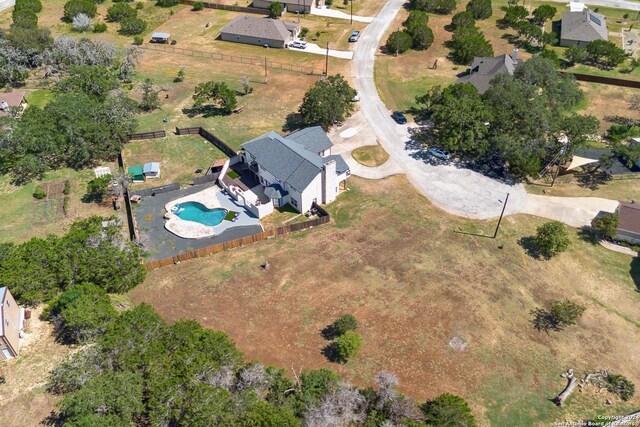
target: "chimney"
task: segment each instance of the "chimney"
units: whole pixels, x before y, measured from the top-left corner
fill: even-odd
[[[515,47],[511,56],[514,63],[517,62],[518,49],[519,48]]]

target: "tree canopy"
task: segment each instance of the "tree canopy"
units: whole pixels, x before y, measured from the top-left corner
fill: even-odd
[[[461,64],[470,64],[474,57],[478,56],[483,57],[490,57],[494,55],[492,46],[485,38],[482,32],[476,26],[469,25],[465,26],[456,26],[453,35],[450,45],[451,50],[450,55],[454,62]]]
[[[228,87],[226,83],[210,81],[197,85],[193,97],[194,101],[194,107],[201,107],[208,101],[210,101],[212,106],[217,107],[223,114],[229,114],[236,108],[237,104],[236,95],[234,90]]]
[[[537,228],[537,232],[534,241],[540,254],[547,259],[567,250],[570,243],[569,235],[565,225],[557,221],[551,221]]]
[[[412,9],[425,11],[428,12],[440,14],[448,14],[456,8],[456,0],[410,0],[410,4]]]
[[[412,47],[413,43],[412,37],[408,32],[404,31],[396,31],[391,33],[385,45],[387,52],[393,54],[399,54],[403,53],[407,51]]]
[[[492,4],[491,0],[470,0],[466,7],[466,10],[472,13],[475,19],[480,20],[489,18],[492,14]]]
[[[326,78],[317,82],[306,92],[302,103],[300,107],[299,112],[304,123],[308,125],[321,125],[325,130],[335,123],[339,123],[345,120],[353,112],[354,108],[352,100],[356,92],[348,83],[341,74],[337,74]]]

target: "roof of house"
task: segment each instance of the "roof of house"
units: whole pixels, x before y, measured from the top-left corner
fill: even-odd
[[[470,68],[470,74],[463,76],[458,79],[457,83],[469,83],[475,86],[479,93],[483,93],[489,89],[491,80],[498,74],[503,73],[513,74],[517,65],[523,60],[514,60],[512,56],[507,54],[503,54],[495,57],[475,57]]]
[[[266,187],[264,191],[265,195],[272,199],[279,199],[285,197],[288,193],[287,191],[283,189],[281,185],[277,183],[273,183]]]
[[[153,38],[168,39],[170,38],[170,33],[162,32],[154,32],[151,37]]]
[[[260,165],[280,181],[301,192],[313,181],[322,170],[325,164],[333,160],[336,161],[336,173],[341,174],[348,170],[347,164],[340,155],[334,155],[323,158],[314,152],[309,150],[305,145],[289,137],[284,137],[273,131],[242,144],[242,148],[253,156]],[[308,142],[309,140],[302,138],[304,133],[296,135]],[[312,134],[318,131],[312,130]]]
[[[603,156],[608,156],[613,154],[612,150],[608,149],[602,149],[585,147],[576,150],[573,156],[577,156],[589,159],[593,159],[598,161]],[[634,173],[633,171],[628,168],[616,157],[612,161],[611,165],[600,169],[610,175],[620,175]]]
[[[4,111],[2,107],[2,103],[6,103],[9,107],[19,107],[23,101],[25,97],[25,92],[19,91],[14,91],[12,92],[0,93],[0,116],[5,116],[9,114],[9,111]]]
[[[561,39],[566,40],[572,40],[586,42],[590,42],[596,40],[608,40],[608,34],[605,16],[586,9],[580,12],[564,12],[562,16],[561,27]]]
[[[315,0],[263,0],[270,3],[276,2],[274,1],[279,1],[284,4],[299,5],[312,6]]]
[[[1,288],[0,289],[0,336],[4,336],[4,321],[2,313],[3,313],[4,305],[4,299],[7,292],[7,287],[3,287]]]
[[[618,208],[618,219],[619,217],[618,229],[638,234],[640,234],[640,204],[636,203],[632,203],[620,202]]]
[[[284,23],[283,21],[275,19],[250,16],[238,16],[221,29],[221,33],[226,33],[243,36],[255,37],[261,39],[288,41],[291,35],[290,32],[292,28],[298,28],[300,24],[292,23]]]
[[[144,164],[143,169],[143,173],[154,172],[159,172],[160,170],[160,163],[158,162],[149,162]]]
[[[306,149],[315,153],[319,153],[330,148],[334,145],[320,126],[315,126],[296,131],[286,136],[286,138],[304,146]]]

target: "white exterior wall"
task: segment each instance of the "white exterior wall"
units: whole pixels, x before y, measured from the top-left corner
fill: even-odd
[[[336,166],[337,166],[336,162],[337,161],[333,160],[325,164],[325,168],[322,174],[323,180],[324,191],[322,199],[322,203],[325,204],[333,202],[337,197],[339,188],[339,184],[337,178]]]
[[[318,174],[305,190],[301,193],[301,203],[298,207],[297,210],[302,213],[307,212],[310,208],[315,198],[318,204],[322,203],[322,174]]]

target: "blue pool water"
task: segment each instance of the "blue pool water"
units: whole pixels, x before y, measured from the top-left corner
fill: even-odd
[[[208,209],[202,204],[197,202],[186,202],[175,205],[172,212],[182,219],[184,220],[196,222],[209,226],[218,226],[229,212],[225,209],[220,208]]]

